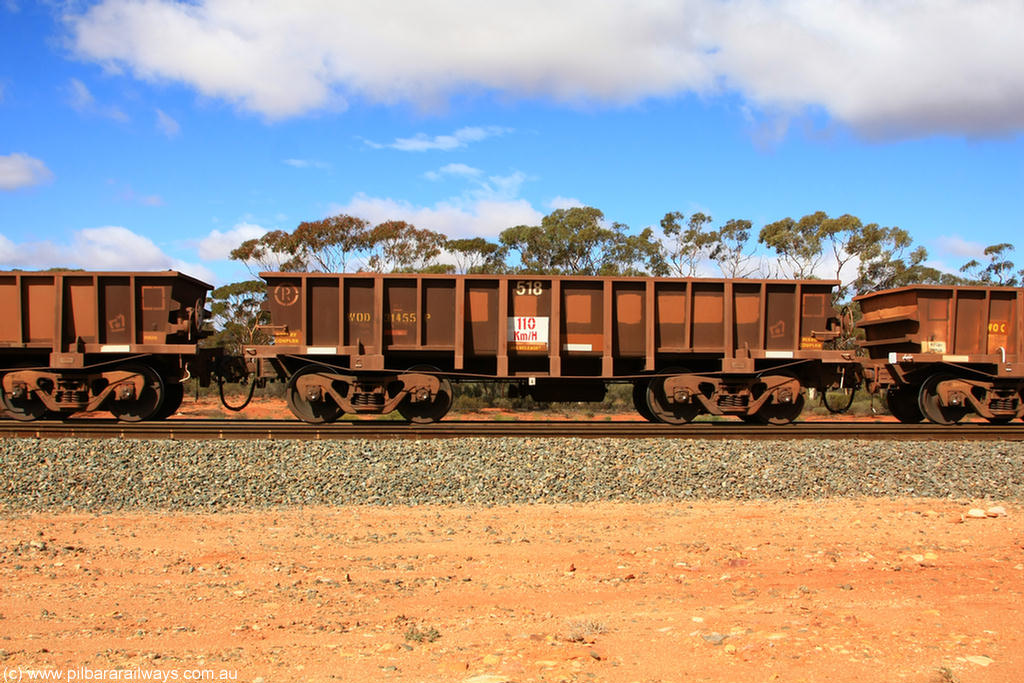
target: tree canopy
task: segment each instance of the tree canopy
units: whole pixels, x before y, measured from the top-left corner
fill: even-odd
[[[585,206],[555,210],[543,217],[538,225],[518,225],[502,230],[494,241],[481,237],[450,239],[444,234],[396,219],[372,225],[364,219],[344,214],[301,223],[292,231],[275,230],[240,244],[230,255],[254,270],[345,272],[363,270],[387,272],[498,273],[605,275],[641,275],[686,277],[720,275],[728,278],[777,276],[804,279],[830,276],[843,282],[835,298],[845,300],[849,295],[915,283],[974,283],[1016,285],[1024,276],[1008,258],[1014,247],[1007,242],[985,248],[985,261],[971,260],[960,269],[961,275],[941,271],[928,265],[928,254],[903,228],[864,222],[850,213],[831,218],[825,211],[816,211],[796,219],[788,217],[762,225],[753,243],[754,224],[748,219],[728,219],[715,228],[710,214],[667,211],[660,222],[660,234],[652,226],[635,231],[623,223],[608,221],[601,209]]]
[[[1009,252],[1014,251],[1014,246],[1009,243],[999,243],[985,248],[983,253],[988,259],[988,263],[983,263],[975,259],[970,260],[960,268],[960,272],[964,273],[967,281],[975,284],[1012,286],[1016,286],[1024,280],[1024,268],[1014,273],[1015,264],[1008,259]]]
[[[914,284],[975,284],[1017,286],[1024,281],[1024,269],[1017,269],[1010,256],[1015,246],[1006,242],[985,247],[982,259],[971,259],[954,274],[929,266],[927,249],[915,243],[906,229],[865,222],[850,213],[833,218],[821,210],[796,219],[788,217],[762,225],[753,243],[753,223],[746,219],[729,219],[714,229],[712,216],[698,211],[687,216],[679,211],[666,212],[660,222],[660,235],[652,226],[633,231],[623,223],[608,221],[596,207],[574,207],[552,211],[536,225],[517,225],[501,231],[494,242],[481,236],[452,239],[441,233],[398,220],[388,220],[372,226],[365,219],[343,214],[301,223],[292,231],[275,230],[244,242],[231,252],[231,258],[245,263],[250,270],[347,272],[351,271],[656,276],[788,277],[807,279],[827,276],[843,282],[834,295],[837,302],[848,301],[851,295]],[[223,286],[211,292],[212,311],[218,332],[206,342],[239,352],[242,345],[270,342],[260,326],[266,316],[261,307],[266,285],[259,279]]]
[[[266,292],[266,283],[261,280],[251,280],[222,286],[212,291],[210,296],[212,315],[217,331],[205,342],[212,346],[222,346],[234,355],[240,354],[243,345],[262,344],[269,343],[270,337],[259,326],[266,321],[267,313],[261,308]]]
[[[544,217],[539,226],[516,226],[499,233],[499,244],[509,253],[513,253],[518,257],[519,265],[510,269],[516,272],[536,274],[632,275],[647,273],[660,274],[667,272],[659,245],[653,240],[653,230],[647,228],[637,235],[630,235],[628,226],[620,223],[606,223],[603,212],[593,207],[574,207],[556,210]]]

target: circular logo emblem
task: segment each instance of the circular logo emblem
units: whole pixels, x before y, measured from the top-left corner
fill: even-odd
[[[287,307],[296,303],[299,297],[299,289],[293,285],[279,285],[274,288],[274,298],[277,303],[282,306]]]

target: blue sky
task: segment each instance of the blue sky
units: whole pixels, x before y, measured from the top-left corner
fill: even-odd
[[[710,213],[717,224],[739,217],[763,224],[820,210],[907,229],[938,267],[954,270],[988,244],[1017,241],[1024,190],[1024,5],[1018,0],[889,1],[748,0],[656,2],[523,0],[505,5],[464,0],[376,3],[315,0],[287,3],[240,0],[100,0],[95,2],[0,0],[0,268],[178,269],[220,284],[248,277],[226,254],[243,239],[343,211],[374,221],[404,219],[455,237],[496,234],[508,226],[535,223],[552,209],[586,203],[636,230],[656,224],[667,211]]]

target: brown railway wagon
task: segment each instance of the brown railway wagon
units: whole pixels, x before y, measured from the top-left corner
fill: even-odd
[[[297,417],[312,422],[331,421],[343,413],[381,413],[397,409],[410,420],[429,421],[444,415],[451,403],[451,380],[491,380],[511,383],[514,390],[544,401],[602,399],[609,381],[632,382],[637,409],[648,418],[683,423],[704,412],[786,423],[799,414],[805,385],[820,388],[859,376],[852,354],[824,348],[838,333],[838,321],[830,300],[836,281],[808,281],[632,278],[625,277],[264,273],[273,344],[245,348],[249,369],[260,376],[287,380],[289,402]]]
[[[4,407],[14,419],[30,420],[49,415],[68,415],[77,411],[107,409],[121,420],[134,421],[172,415],[180,405],[183,393],[180,381],[189,375],[188,365],[196,361],[204,314],[205,297],[210,285],[178,272],[97,272],[59,271],[51,272],[0,272],[0,382]]]
[[[861,343],[868,356],[864,363],[869,390],[885,393],[891,412],[903,422],[919,422],[926,418],[938,424],[954,424],[973,412],[997,424],[1024,416],[1024,337],[1021,330],[1024,317],[1024,288],[963,286],[962,287],[918,285],[873,293],[856,297],[864,314],[858,325],[864,329],[866,339]]]

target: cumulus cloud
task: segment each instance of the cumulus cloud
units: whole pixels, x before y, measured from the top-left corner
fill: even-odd
[[[215,229],[198,243],[198,253],[200,258],[205,261],[226,260],[230,258],[230,252],[239,246],[246,240],[259,238],[269,230],[258,225],[243,222],[236,225],[231,229],[223,232]]]
[[[495,238],[503,229],[520,224],[539,224],[543,215],[526,200],[519,197],[520,188],[529,177],[518,170],[505,175],[485,175],[483,170],[454,162],[425,175],[439,179],[445,176],[466,181],[462,194],[426,206],[388,197],[372,197],[360,192],[345,204],[335,204],[330,207],[330,214],[343,213],[360,217],[374,224],[389,220],[403,220],[420,227],[440,232],[451,238],[478,237]]]
[[[17,249],[17,245],[0,232],[0,263],[11,264],[15,263]]]
[[[943,254],[958,257],[965,260],[977,259],[980,260],[985,258],[984,253],[986,246],[981,243],[967,240],[956,235],[952,236],[942,236],[938,237],[935,243],[938,250]]]
[[[77,259],[93,268],[104,269],[120,269],[125,268],[140,269],[168,267],[172,261],[152,240],[119,226],[107,226],[98,228],[84,229],[75,234],[72,245]]]
[[[391,5],[347,0],[287,4],[233,0],[102,0],[69,20],[73,47],[82,58],[129,71],[144,79],[183,82],[207,96],[225,99],[273,120],[341,104],[353,96],[377,103],[411,102],[430,106],[455,94],[487,92],[514,97],[543,97],[562,102],[631,103],[654,97],[735,92],[760,109],[788,114],[812,107],[871,135],[915,135],[931,133],[997,134],[1024,129],[1024,5],[1018,0],[940,0],[936,2],[857,0],[681,0],[677,2],[610,0],[606,2],[526,0],[505,5],[459,0],[444,3],[408,3],[397,13]],[[443,148],[454,142],[424,135],[395,143],[411,150]]]
[[[50,182],[53,178],[53,174],[42,161],[22,153],[13,153],[8,155],[0,155],[0,190],[10,191]]]
[[[41,269],[57,267],[82,268],[92,270],[179,270],[203,279],[214,279],[213,273],[206,267],[171,257],[150,239],[121,226],[105,226],[77,231],[67,243],[50,242],[34,242],[16,243],[0,233],[0,261],[4,266],[31,269]]]
[[[852,0],[826,4],[811,0],[735,0],[713,16],[708,25],[719,49],[709,56],[713,69],[731,86],[762,107],[785,110],[814,106],[870,135],[909,135],[937,132],[996,134],[1024,128],[1024,46],[1018,38],[1024,26],[1024,5],[1014,0],[942,0],[935,2]]]
[[[548,205],[550,209],[554,210],[576,208],[586,206],[583,202],[575,198],[557,196],[548,201]]]
[[[469,200],[460,198],[443,201],[430,206],[418,206],[406,201],[389,198],[373,197],[360,193],[353,197],[348,203],[332,207],[331,213],[343,213],[361,217],[375,224],[388,220],[403,220],[420,227],[440,232],[451,238],[475,237],[479,236],[492,238],[508,227],[521,224],[537,224],[543,216],[524,199],[503,199],[484,198]]]

